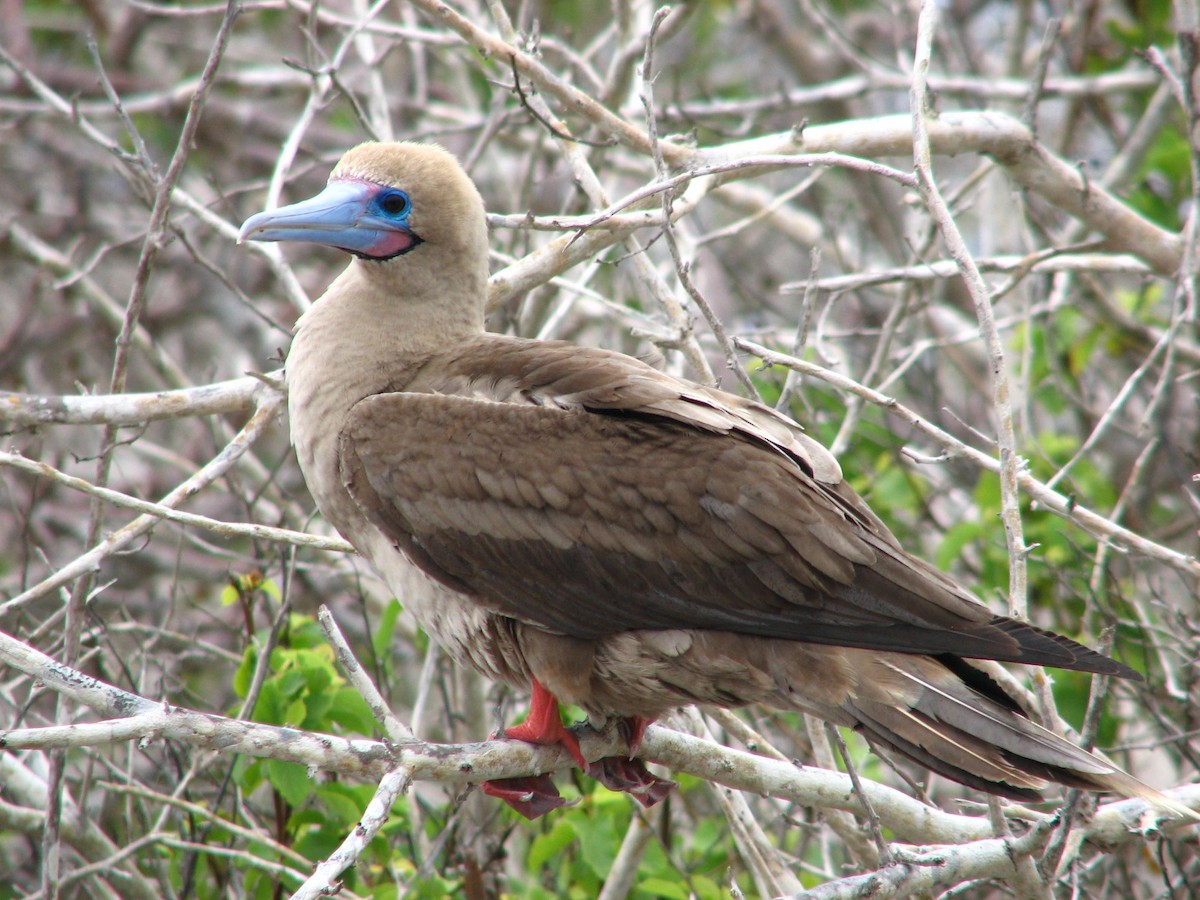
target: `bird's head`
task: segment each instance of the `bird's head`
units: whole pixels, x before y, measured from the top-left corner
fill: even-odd
[[[438,146],[404,142],[390,143],[368,142],[347,151],[333,171],[323,192],[308,200],[256,214],[243,223],[238,240],[310,242],[339,248],[365,260],[384,261],[396,259],[427,244],[436,249],[429,256],[481,254],[486,263],[486,223],[482,200],[473,183],[452,155]]]

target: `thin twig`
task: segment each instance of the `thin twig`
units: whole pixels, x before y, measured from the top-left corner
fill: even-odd
[[[1027,616],[1027,567],[1019,500],[1019,477],[1025,462],[1017,455],[1011,401],[1011,389],[1002,344],[995,323],[988,289],[937,186],[932,170],[932,153],[928,127],[929,105],[926,79],[937,18],[936,0],[923,0],[919,17],[911,97],[914,163],[921,196],[937,224],[943,239],[958,267],[973,302],[989,357],[1000,464],[1001,512],[1009,554],[1009,614],[1021,620]]]
[[[0,451],[0,465],[27,472],[99,498],[109,504],[182,525],[201,528],[226,538],[256,538],[313,549],[345,553],[355,553],[353,546],[341,538],[332,538],[252,523],[225,522],[201,515],[183,512],[166,505],[143,500],[109,488],[100,487],[84,479],[70,475],[42,462],[25,458],[19,454]]]
[[[825,723],[825,731],[828,738],[840,755],[855,792],[862,804],[870,833],[874,841],[878,852],[880,865],[888,865],[894,857],[893,851],[883,834],[880,819],[864,789],[849,751],[836,726],[831,723]]]
[[[143,514],[119,529],[107,535],[89,550],[59,568],[47,578],[0,605],[0,617],[19,609],[34,600],[71,582],[85,573],[94,571],[102,561],[144,534],[162,519],[158,515]],[[225,473],[254,443],[273,422],[283,405],[283,395],[277,394],[265,398],[255,413],[238,434],[220,453],[165,496],[158,504],[164,507],[173,507],[194,495]]]
[[[396,717],[354,654],[327,606],[323,604],[318,609],[317,618],[323,632],[335,650],[342,668],[351,684],[363,698],[390,741],[397,744],[414,740],[413,731]]]
[[[341,884],[337,879],[340,874],[355,863],[388,820],[392,808],[401,795],[407,791],[411,783],[411,774],[405,766],[399,766],[388,771],[380,781],[358,824],[331,855],[319,863],[313,873],[292,896],[293,900],[314,900],[319,897],[341,894]]]
[[[885,409],[941,445],[951,457],[967,459],[978,467],[998,473],[1000,464],[995,457],[969,446],[933,424],[892,397],[866,387],[828,368],[783,354],[742,338],[734,337],[735,344],[745,351],[760,357],[766,365],[783,365],[826,382],[839,389],[860,395],[869,402]],[[1071,521],[1093,534],[1165,563],[1190,575],[1200,575],[1200,560],[1160,544],[1126,528],[1079,504],[1075,499],[1049,489],[1027,471],[1023,470],[1018,475],[1019,488],[1046,509]]]

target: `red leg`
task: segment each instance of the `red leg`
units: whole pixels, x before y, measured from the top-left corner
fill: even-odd
[[[518,725],[507,728],[505,732],[506,737],[542,745],[563,745],[578,765],[586,769],[587,763],[581,752],[578,738],[564,727],[561,718],[557,699],[538,680],[532,679],[533,690],[530,709],[525,721]]]

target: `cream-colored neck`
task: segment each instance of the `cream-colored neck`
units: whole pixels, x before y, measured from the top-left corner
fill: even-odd
[[[422,366],[435,356],[453,352],[454,347],[478,337],[483,331],[487,270],[481,265],[474,272],[461,267],[462,260],[472,258],[458,255],[459,268],[437,270],[435,254],[420,258],[429,247],[419,246],[410,255],[381,263],[356,259],[299,321],[286,365],[292,438],[308,484],[317,498],[342,493],[336,462],[337,438],[347,413],[360,399],[378,392],[403,390]]]

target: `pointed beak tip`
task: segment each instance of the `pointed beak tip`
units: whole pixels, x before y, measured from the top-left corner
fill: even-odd
[[[240,245],[248,241],[256,240],[253,233],[259,229],[261,219],[264,213],[258,213],[247,219],[241,226],[238,232],[237,239],[237,243]]]

